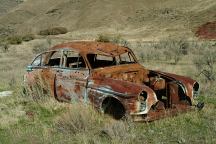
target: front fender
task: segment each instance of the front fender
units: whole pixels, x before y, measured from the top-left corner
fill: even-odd
[[[110,78],[102,78],[104,79],[96,78],[98,79],[89,80],[88,87],[90,93],[89,96],[91,101],[99,108],[99,106],[106,97],[110,96],[115,98],[119,100],[124,106],[127,112],[131,114],[146,114],[150,110],[151,106],[155,104],[158,101],[155,93],[152,89],[145,85],[140,85],[125,81],[117,80]],[[139,98],[140,94],[144,91],[148,94],[146,101],[146,109],[141,111],[140,110],[141,102],[140,104]]]

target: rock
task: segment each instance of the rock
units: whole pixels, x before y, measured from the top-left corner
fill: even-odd
[[[11,91],[2,91],[4,92],[0,92],[0,98],[3,97],[11,96],[13,92]]]

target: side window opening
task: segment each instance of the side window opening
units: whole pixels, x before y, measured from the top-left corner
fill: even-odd
[[[86,68],[86,66],[85,62],[83,58],[79,53],[71,51],[64,51],[63,54],[64,59],[63,66],[67,68]]]
[[[93,69],[103,67],[113,66],[118,65],[127,64],[136,63],[135,59],[134,58],[130,52],[125,52],[125,53],[115,56],[111,56],[110,54],[110,56],[95,54],[88,54],[87,57],[88,60],[91,65],[91,66]]]
[[[117,58],[108,56],[93,54],[89,54],[88,53],[87,58],[90,63],[92,68],[97,68],[101,67],[112,66],[116,65],[116,59]]]
[[[61,55],[62,57],[61,51],[54,51],[56,52],[52,52],[51,55],[50,59],[49,60],[47,65],[46,63],[46,66],[59,67],[60,67],[62,62],[61,61]]]
[[[42,53],[44,54],[41,54],[34,59],[34,61],[30,64],[35,67],[44,66],[45,65],[45,61],[46,53]]]
[[[42,56],[40,54],[39,56],[35,58],[31,65],[34,66],[41,66],[41,58]]]

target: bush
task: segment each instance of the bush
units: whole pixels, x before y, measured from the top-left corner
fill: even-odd
[[[204,75],[206,80],[209,81],[215,81],[216,79],[216,69],[215,71],[216,65],[216,46],[212,45],[207,44],[209,45],[207,46],[205,46],[201,53],[193,59],[193,64],[194,62],[195,66],[199,73],[200,74]]]
[[[16,35],[12,36],[10,36],[7,38],[7,42],[10,44],[16,44],[14,45],[18,44],[21,44],[22,42],[22,36]]]
[[[84,105],[81,101],[81,103],[77,102],[79,103],[73,103],[70,108],[70,110],[66,113],[60,116],[57,120],[56,124],[56,128],[62,132],[71,133],[69,134],[74,134],[91,131],[96,130],[97,127],[96,126],[100,125],[102,122],[102,118],[99,113],[95,111],[92,107],[88,105]]]
[[[58,117],[57,118],[55,122],[55,129],[56,127],[58,133],[62,133],[63,135],[67,137],[67,135],[72,138],[75,143],[106,143],[104,142],[113,143],[126,143],[132,139],[133,137],[131,133],[133,127],[134,127],[130,122],[124,121],[115,121],[113,120],[109,117],[104,117],[89,105],[83,105],[83,103],[74,103],[69,107],[68,111],[64,113]]]
[[[174,60],[173,64],[177,64],[182,58],[183,56],[188,54],[188,50],[189,46],[188,42],[182,39],[180,40],[168,40],[162,41],[162,45],[164,48],[164,52],[163,52],[165,56],[166,59],[170,59],[170,58]]]
[[[47,36],[48,35],[54,35],[65,34],[69,31],[65,28],[63,27],[53,27],[55,28],[44,29],[46,30],[41,30],[39,33],[39,35]]]
[[[28,35],[24,35],[22,38],[22,40],[27,42],[35,39],[35,36],[32,34],[26,34]]]
[[[165,57],[166,60],[172,60],[174,61],[173,64],[177,64],[182,58],[183,56],[188,54],[188,51],[189,45],[187,41],[183,39],[178,40],[174,40],[170,39],[169,40],[159,41],[161,42],[154,44],[156,43],[153,43],[153,47],[156,49],[161,50],[163,51],[161,56],[164,57]]]
[[[95,40],[98,42],[103,42],[108,43],[108,42],[120,45],[125,47],[129,47],[130,43],[126,40],[124,39],[119,35],[111,35],[99,34],[97,39]]]
[[[19,35],[16,35],[8,36],[2,39],[0,43],[4,45],[12,44],[16,45],[20,44],[24,41],[27,41],[25,42],[30,41],[36,38],[35,37],[33,34],[28,34],[23,36]]]
[[[142,62],[146,61],[159,60],[161,61],[164,60],[168,61],[167,60],[171,61],[172,64],[176,64],[185,56],[183,55],[187,55],[189,50],[189,44],[187,41],[180,39],[182,40],[174,40],[170,39],[172,40],[164,40],[157,42],[142,42],[144,43],[138,42],[136,44],[136,48],[140,50],[139,54],[138,54],[140,59]]]
[[[111,42],[111,38],[109,36],[100,34],[96,40],[98,42],[105,42],[106,43]]]

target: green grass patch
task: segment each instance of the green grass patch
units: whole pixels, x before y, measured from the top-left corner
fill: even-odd
[[[66,143],[141,143],[216,143],[215,133],[216,135],[216,122],[215,124],[216,112],[215,110],[216,106],[216,99],[212,98],[212,99],[206,97],[204,100],[207,103],[203,110],[199,111],[194,111],[182,114],[175,117],[171,117],[148,123],[134,123],[127,121],[116,121],[95,111],[89,106],[85,106],[77,104],[67,104],[56,102],[51,100],[43,103],[38,103],[31,101],[25,101],[17,99],[5,99],[4,103],[7,105],[11,105],[11,108],[21,105],[26,114],[20,117],[17,123],[4,127],[0,127],[0,141],[3,143]]]

